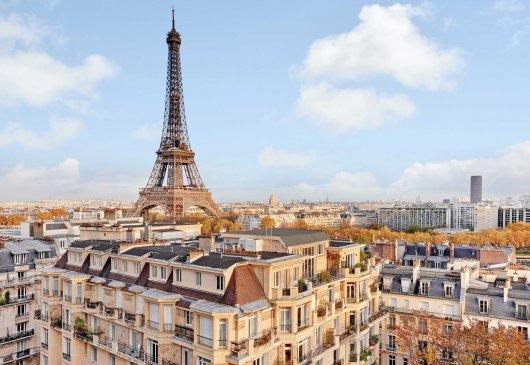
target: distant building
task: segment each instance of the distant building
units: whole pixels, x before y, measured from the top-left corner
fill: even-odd
[[[451,229],[455,231],[461,231],[465,230],[474,231],[479,231],[483,229],[496,228],[497,226],[498,206],[485,204],[476,204],[462,203],[460,204],[453,204],[451,211]]]
[[[521,222],[530,223],[530,208],[525,206],[502,206],[498,208],[498,228],[506,228],[510,224]]]
[[[423,228],[429,227],[436,228],[449,228],[451,224],[451,209],[447,206],[435,206],[423,205],[421,206],[398,206],[391,208],[380,208],[378,214],[378,224],[381,226],[385,226],[392,230],[398,230],[403,231],[413,225],[417,225]]]
[[[278,202],[276,197],[274,193],[273,192],[269,199],[269,204],[270,206],[274,206],[278,205]]]
[[[21,223],[21,238],[32,238],[40,240],[44,240],[53,241],[57,249],[59,254],[63,254],[69,246],[80,238],[80,230],[78,225],[73,224],[67,220],[46,220],[44,221],[38,220],[36,221],[25,221]]]
[[[473,203],[478,203],[482,202],[482,176],[471,176],[470,193],[470,202]]]

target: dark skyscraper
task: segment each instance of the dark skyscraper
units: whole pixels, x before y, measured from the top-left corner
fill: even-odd
[[[470,193],[470,202],[473,203],[478,203],[482,201],[482,176],[471,176]]]

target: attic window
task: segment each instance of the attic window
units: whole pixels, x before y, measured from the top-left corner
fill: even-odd
[[[15,254],[14,257],[14,263],[18,265],[27,263],[27,256],[24,252],[24,254]]]
[[[423,295],[428,295],[429,289],[429,282],[420,282],[420,294]]]

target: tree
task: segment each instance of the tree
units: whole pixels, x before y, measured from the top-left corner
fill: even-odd
[[[38,212],[35,217],[38,220],[49,220],[54,219],[54,218],[51,212]]]
[[[491,343],[488,354],[489,362],[493,365],[514,365],[529,364],[530,352],[530,348],[523,335],[515,328],[505,326],[499,323],[499,326],[492,329],[490,332]]]
[[[262,218],[260,226],[261,229],[269,229],[274,228],[276,227],[276,223],[275,219],[269,216],[266,216]]]
[[[53,219],[63,219],[68,218],[69,214],[68,213],[65,209],[61,208],[54,208],[49,211],[49,213],[52,215]]]
[[[413,234],[419,232],[423,231],[422,230],[420,226],[416,224],[412,224],[407,228],[405,232],[409,234]]]
[[[303,219],[298,219],[294,222],[293,227],[293,228],[300,229],[308,229],[309,227],[308,223]]]

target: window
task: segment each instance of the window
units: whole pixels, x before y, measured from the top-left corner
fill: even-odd
[[[445,297],[448,298],[452,298],[453,296],[453,286],[448,285],[446,286],[445,287]]]
[[[14,257],[15,264],[18,265],[25,264],[27,261],[27,255],[25,254],[15,254]]]
[[[524,338],[524,339],[528,339],[528,328],[526,327],[517,327],[518,332],[522,334],[523,334]]]
[[[118,259],[113,258],[112,261],[112,266],[113,270],[117,270],[118,264]]]
[[[281,273],[282,272],[278,271],[274,273],[274,287],[281,287]]]
[[[395,329],[396,325],[396,317],[394,315],[390,315],[388,319],[388,325],[389,329]]]
[[[148,339],[147,344],[147,353],[151,358],[152,363],[158,363],[158,343],[156,340]]]
[[[390,355],[389,358],[389,360],[388,364],[391,365],[396,365],[396,360],[395,355]]]
[[[264,355],[263,355],[259,357],[254,360],[253,361],[252,365],[264,365]]]
[[[22,317],[26,315],[26,305],[24,304],[17,306],[17,312],[16,316],[18,317]]]
[[[479,302],[479,313],[482,314],[488,314],[489,312],[488,304],[489,304],[487,300],[484,299],[480,299]]]
[[[182,281],[182,274],[181,269],[175,269],[175,281],[180,282]]]
[[[322,255],[324,251],[323,248],[323,244],[319,244],[317,247],[317,253],[318,255]]]
[[[189,311],[185,311],[185,315],[186,325],[191,326],[193,326],[193,313]]]
[[[227,320],[225,319],[220,319],[219,322],[219,347],[226,347],[227,345]]]
[[[403,365],[408,365],[408,358],[403,358]]]
[[[289,309],[280,309],[280,332],[283,333],[290,333],[291,331],[291,310]]]
[[[135,273],[138,274],[140,273],[140,264],[139,262],[135,262]]]
[[[64,345],[63,349],[63,353],[69,356],[71,355],[71,340],[68,338],[64,337],[64,340],[63,345]]]
[[[427,282],[421,282],[420,285],[420,294],[423,295],[428,295],[429,283]]]
[[[44,365],[48,365],[48,357],[44,355],[42,355],[42,364]]]
[[[389,335],[388,338],[388,349],[392,351],[394,351],[396,347],[396,343],[395,341],[396,339],[394,335]]]
[[[438,269],[442,268],[442,263],[437,261],[436,263],[435,261],[435,268],[439,268]]]
[[[527,305],[523,305],[519,304],[517,306],[517,318],[520,319],[527,319],[527,309],[528,309]]]
[[[109,365],[116,365],[116,357],[114,355],[110,355],[109,361]]]
[[[224,276],[217,276],[217,290],[224,290]]]
[[[427,322],[426,320],[419,320],[418,325],[419,329],[421,334],[427,334],[428,327]]]
[[[167,279],[167,269],[164,267],[160,267],[160,275],[161,279]]]
[[[49,329],[43,328],[42,337],[42,342],[43,344],[48,345],[48,330]]]
[[[123,271],[126,272],[128,271],[128,261],[124,260],[123,261]]]
[[[158,267],[154,265],[153,264],[151,271],[151,276],[156,278],[158,275]]]
[[[198,365],[211,365],[211,361],[202,357],[199,356],[199,360]]]
[[[201,273],[200,272],[196,272],[195,275],[195,284],[196,286],[200,286],[202,281]]]
[[[92,346],[91,349],[90,354],[91,352],[91,356],[90,356],[92,361],[96,361],[98,360],[97,353],[97,348]]]
[[[257,336],[258,326],[258,319],[256,315],[253,315],[249,317],[249,337],[252,338],[256,337]]]
[[[211,317],[201,316],[199,318],[199,326],[200,324],[199,333],[199,344],[210,347],[212,347],[213,343],[213,321]]]

